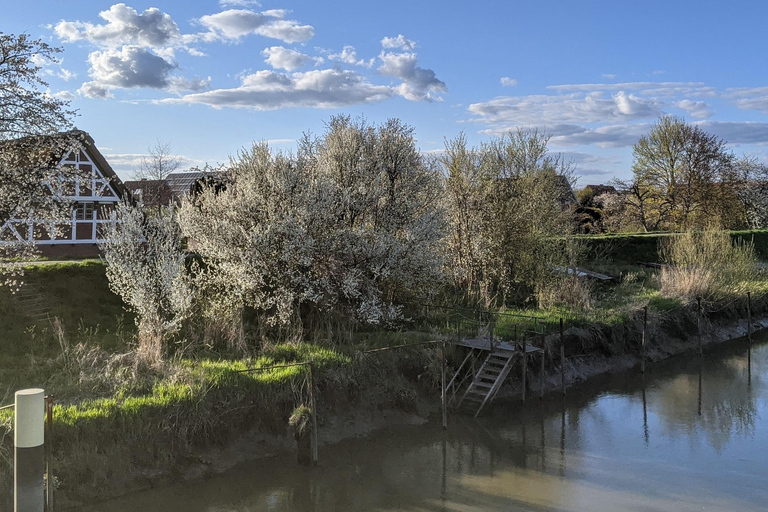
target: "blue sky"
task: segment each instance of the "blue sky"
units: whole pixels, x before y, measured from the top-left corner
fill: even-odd
[[[462,130],[473,145],[520,126],[537,127],[551,135],[550,147],[575,163],[580,186],[631,175],[631,146],[661,114],[676,114],[727,140],[737,154],[754,154],[768,164],[768,68],[763,61],[768,2],[660,1],[443,1],[391,0],[386,2],[263,0],[112,2],[61,0],[37,0],[4,4],[0,32],[26,32],[64,48],[61,64],[44,67],[51,93],[70,100],[80,114],[75,124],[88,132],[123,178],[128,178],[148,146],[158,140],[170,143],[187,166],[221,162],[255,140],[267,140],[276,149],[292,149],[303,131],[322,132],[324,122],[337,113],[360,115],[375,123],[396,116],[415,128],[420,150],[434,153]]]

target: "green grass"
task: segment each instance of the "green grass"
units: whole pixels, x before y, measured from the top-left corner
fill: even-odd
[[[659,262],[658,245],[660,241],[674,235],[675,233],[659,232],[651,233],[612,234],[596,235],[581,235],[577,237],[586,244],[587,260],[605,261],[618,263],[653,262]],[[753,241],[757,256],[762,260],[768,260],[768,230],[745,230],[741,231],[732,231],[731,236],[735,240]]]

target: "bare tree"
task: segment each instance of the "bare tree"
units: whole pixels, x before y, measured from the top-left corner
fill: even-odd
[[[139,169],[134,172],[133,179],[147,182],[140,188],[142,201],[147,208],[154,209],[169,204],[171,199],[171,191],[166,181],[169,175],[178,170],[182,162],[181,158],[173,154],[171,144],[158,139],[154,144],[148,146],[147,155],[142,157]]]
[[[147,151],[147,155],[142,157],[139,169],[134,174],[134,179],[158,180],[162,181],[166,179],[168,175],[178,170],[182,163],[181,159],[172,153],[172,147],[170,143],[162,141],[158,139],[154,144],[148,146]]]
[[[639,200],[644,197],[653,199],[636,210],[644,216],[637,220],[647,229],[649,218],[656,217],[659,227],[665,229],[687,229],[706,225],[714,220],[727,226],[735,227],[745,222],[743,212],[733,208],[739,204],[734,188],[740,180],[734,169],[735,158],[727,148],[725,141],[677,117],[661,117],[646,136],[641,137],[633,149],[634,162],[633,167],[634,178],[629,188]],[[651,205],[656,211],[649,210]]]

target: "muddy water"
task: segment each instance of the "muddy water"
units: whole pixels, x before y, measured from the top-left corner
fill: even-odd
[[[734,342],[705,354],[702,364],[692,354],[651,366],[644,380],[638,372],[607,376],[570,390],[565,400],[558,396],[532,400],[523,408],[516,404],[500,404],[479,420],[452,417],[449,431],[443,432],[438,425],[393,428],[364,439],[356,439],[321,448],[321,468],[298,468],[293,455],[260,460],[214,478],[135,495],[95,507],[92,511],[191,512],[332,511],[534,511],[758,511],[768,507],[768,343],[752,346],[752,370],[748,372],[746,344]]]

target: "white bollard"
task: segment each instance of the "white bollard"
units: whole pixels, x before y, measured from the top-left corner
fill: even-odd
[[[44,512],[44,473],[45,469],[44,452],[44,434],[45,406],[43,389],[28,389],[15,392],[15,412],[14,435],[15,456],[14,473],[14,512]]]

